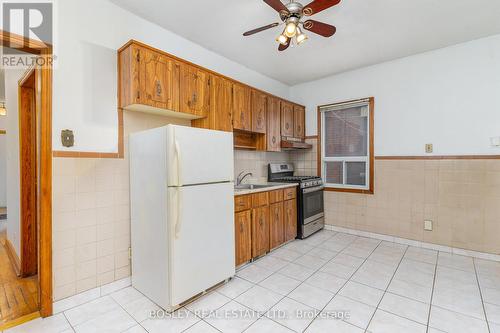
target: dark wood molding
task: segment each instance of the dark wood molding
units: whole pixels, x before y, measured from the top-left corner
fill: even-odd
[[[20,276],[20,266],[21,266],[19,257],[18,256],[9,239],[6,239],[4,245],[6,251],[9,259],[13,267],[16,274],[16,275]]]
[[[374,150],[374,115],[375,101],[374,97],[370,97],[366,98],[329,104],[320,106],[317,107],[317,131],[318,133],[317,138],[318,142],[317,149],[317,173],[321,178],[322,164],[322,153],[321,155],[322,147],[322,136],[321,131],[322,127],[321,118],[321,113],[320,108],[329,105],[349,103],[368,100],[369,106],[369,130],[370,134],[369,141],[369,148],[370,152],[369,159],[370,169],[369,190],[342,188],[329,187],[325,187],[325,191],[346,192],[353,193],[370,194],[374,194],[374,176],[375,166],[374,159],[375,161]]]

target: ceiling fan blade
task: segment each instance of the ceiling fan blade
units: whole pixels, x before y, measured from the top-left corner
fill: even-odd
[[[254,34],[268,29],[273,28],[279,25],[279,23],[274,23],[261,27],[248,31],[244,33],[243,32],[243,36],[249,36]]]
[[[314,1],[305,6],[303,10],[304,15],[309,16],[313,15],[338,4],[342,0],[314,0]]]
[[[334,35],[336,31],[336,27],[335,27],[331,25],[320,22],[313,20],[308,20],[303,23],[303,27],[304,29],[315,33],[325,37],[330,37]]]
[[[278,49],[279,51],[283,51],[285,50],[289,47],[291,43],[291,39],[287,37],[287,44],[284,45],[280,43]]]
[[[280,13],[284,12],[288,13],[288,10],[283,3],[279,0],[264,0],[265,4],[266,3],[275,10]]]

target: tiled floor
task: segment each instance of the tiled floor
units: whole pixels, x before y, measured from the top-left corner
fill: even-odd
[[[13,332],[197,332],[364,332],[378,333],[403,332],[500,333],[500,263],[475,259],[339,233],[323,231],[306,240],[292,242],[240,270],[231,282],[175,313],[175,318],[154,319],[149,317],[149,312],[158,308],[131,286],[43,320],[39,319],[8,331]]]

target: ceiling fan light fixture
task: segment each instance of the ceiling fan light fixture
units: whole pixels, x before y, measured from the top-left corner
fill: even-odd
[[[308,36],[306,34],[302,33],[301,33],[297,35],[296,39],[297,45],[300,45],[301,44],[308,39]]]
[[[287,45],[288,41],[288,38],[285,36],[284,31],[283,33],[279,35],[276,39],[276,41],[283,45]]]
[[[294,37],[296,35],[298,26],[297,26],[295,22],[288,22],[285,29],[285,35],[290,38]]]

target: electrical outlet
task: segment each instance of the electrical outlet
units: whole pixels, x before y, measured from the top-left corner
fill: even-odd
[[[428,231],[432,231],[433,229],[433,221],[429,220],[425,220],[424,223],[424,230]]]
[[[426,153],[433,153],[433,144],[427,144],[426,143],[425,148]]]

